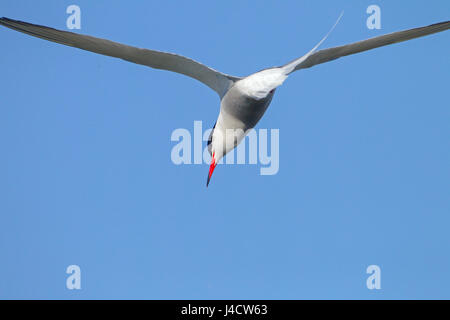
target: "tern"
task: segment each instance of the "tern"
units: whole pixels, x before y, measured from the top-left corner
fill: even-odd
[[[447,30],[450,26],[450,20],[426,26],[395,32],[340,46],[319,50],[318,49],[341,19],[342,13],[331,29],[320,42],[306,54],[282,66],[268,68],[257,72],[245,77],[234,76],[222,73],[189,58],[176,54],[139,48],[95,37],[64,31],[7,18],[0,18],[0,25],[46,40],[113,57],[154,68],[176,72],[196,79],[208,86],[220,96],[220,112],[212,131],[208,140],[208,149],[211,156],[211,160],[206,185],[208,186],[214,170],[219,160],[238,145],[246,135],[259,121],[267,109],[274,95],[276,88],[280,86],[292,72],[310,67],[349,55]]]

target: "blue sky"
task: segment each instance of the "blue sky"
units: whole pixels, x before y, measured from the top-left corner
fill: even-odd
[[[450,169],[448,84],[450,31],[355,55],[294,73],[277,91],[270,107],[256,128],[280,129],[280,171],[274,176],[261,176],[258,165],[221,165],[216,169],[209,188],[205,188],[208,165],[174,165],[170,159],[172,131],[180,127],[192,130],[194,120],[201,120],[206,128],[214,124],[220,105],[215,93],[195,80],[173,73],[156,70],[37,39],[1,27],[1,73],[0,82],[0,298],[116,299],[337,299],[450,298],[450,236],[448,230],[450,222]],[[450,16],[449,1],[282,1],[188,1],[14,1],[0,2],[0,15],[66,30],[67,5],[80,5],[83,25],[79,32],[133,45],[185,55],[226,73],[243,76],[264,68],[283,64],[309,51],[329,29],[343,9],[346,14],[322,48],[344,44],[382,34],[447,20]],[[66,290],[66,267],[73,264],[81,266],[81,290]],[[366,289],[366,268],[374,264],[381,267],[381,290]],[[366,8],[373,3],[381,7],[381,30],[368,30]]]

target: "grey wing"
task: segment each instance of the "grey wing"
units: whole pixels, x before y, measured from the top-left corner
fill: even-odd
[[[439,32],[444,31],[450,28],[450,21],[433,24],[428,26],[411,29],[392,33],[349,44],[332,48],[325,49],[317,51],[311,54],[305,59],[295,66],[293,71],[301,69],[307,68],[345,56],[384,46],[420,37]]]
[[[224,74],[217,71],[191,59],[175,54],[139,48],[107,40],[60,30],[6,18],[0,18],[0,24],[12,29],[18,31],[37,37],[54,42],[105,55],[118,58],[135,63],[158,69],[162,69],[180,73],[198,80],[205,84],[218,93],[221,98],[224,95],[231,85],[240,78]]]

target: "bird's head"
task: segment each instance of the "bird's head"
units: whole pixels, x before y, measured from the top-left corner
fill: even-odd
[[[207,186],[208,186],[212,175],[217,164],[226,154],[232,150],[241,142],[245,135],[245,132],[241,129],[228,129],[224,130],[220,125],[215,126],[212,131],[208,140],[208,150],[211,156],[211,161],[208,176],[207,182]]]
[[[208,174],[207,183],[207,187],[208,187],[211,177],[217,164],[227,152],[224,148],[224,135],[222,134],[222,130],[214,125],[214,127],[211,132],[210,136],[208,140],[208,150],[211,156],[211,161]]]

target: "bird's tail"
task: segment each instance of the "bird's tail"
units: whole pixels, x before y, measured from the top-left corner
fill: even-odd
[[[344,11],[342,11],[334,25],[332,27],[325,36],[321,39],[319,43],[315,44],[317,45],[311,49],[308,53],[303,56],[292,61],[281,67],[283,69],[284,69],[286,75],[287,75],[294,71],[296,66],[304,61],[319,48],[319,47],[328,37],[332,32],[339,22],[342,17],[344,13]]]

